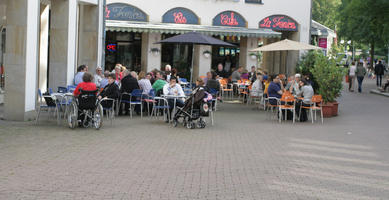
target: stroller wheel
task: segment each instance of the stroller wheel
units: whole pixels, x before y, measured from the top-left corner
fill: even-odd
[[[178,123],[178,122],[175,118],[173,121],[173,127],[177,127]]]
[[[197,127],[200,128],[205,128],[206,126],[206,122],[202,119],[200,119],[197,123]]]
[[[189,129],[194,129],[195,127],[195,123],[190,121],[188,123],[187,121],[186,127]]]

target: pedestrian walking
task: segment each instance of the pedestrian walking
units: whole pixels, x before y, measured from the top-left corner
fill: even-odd
[[[378,87],[382,88],[382,77],[384,74],[385,69],[384,65],[383,65],[381,60],[379,60],[377,65],[375,65],[375,69],[374,70],[376,77],[377,88]]]
[[[364,78],[366,74],[366,70],[363,66],[363,63],[359,62],[356,69],[355,74],[357,76],[358,86],[358,92],[361,93],[362,91],[362,83]]]
[[[349,75],[348,73],[349,77],[349,90],[350,92],[354,92],[355,74],[356,70],[356,68],[357,68],[354,60],[352,63],[352,64],[349,69]]]

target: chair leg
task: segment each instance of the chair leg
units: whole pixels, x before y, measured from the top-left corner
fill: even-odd
[[[36,122],[37,125],[38,123],[40,114],[41,110],[41,109],[40,105],[37,113]]]
[[[312,125],[314,122],[313,109],[311,107],[310,109],[310,113],[312,121]]]
[[[293,109],[293,125],[295,122],[295,109]]]
[[[321,117],[322,125],[324,123],[323,120],[324,120],[323,117],[323,112],[322,108],[320,109],[321,113]]]
[[[130,109],[129,107],[130,111],[130,117],[132,120],[132,104],[130,102]]]

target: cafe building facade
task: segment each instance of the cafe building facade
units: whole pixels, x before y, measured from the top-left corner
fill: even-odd
[[[120,63],[130,69],[138,71],[150,71],[154,69],[164,69],[165,64],[170,64],[186,77],[190,72],[191,59],[193,54],[194,64],[193,72],[195,78],[204,75],[209,71],[216,68],[217,64],[221,63],[227,68],[232,69],[240,66],[248,69],[252,66],[260,67],[270,73],[280,73],[293,72],[299,57],[299,52],[265,52],[261,55],[249,52],[249,50],[287,38],[292,40],[309,43],[310,39],[311,0],[290,1],[286,0],[189,0],[182,1],[168,0],[161,1],[156,0],[107,0],[105,10],[105,29],[106,33],[105,60],[105,69],[112,69],[116,63]],[[193,53],[191,45],[180,45],[162,44],[155,43],[161,40],[179,34],[187,33],[192,31],[203,33],[233,44],[237,47],[230,48],[195,45]]]

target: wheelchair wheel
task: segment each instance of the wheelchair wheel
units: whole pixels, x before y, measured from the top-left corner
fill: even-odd
[[[102,106],[99,103],[93,115],[93,126],[98,130],[102,126],[103,110]]]
[[[77,119],[78,115],[77,117],[78,112],[77,114],[78,109],[76,104],[74,103],[73,103],[70,105],[68,117],[68,122],[69,128],[74,129],[76,127],[77,123]]]

